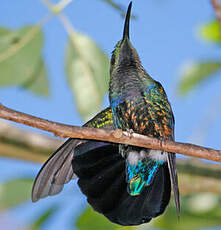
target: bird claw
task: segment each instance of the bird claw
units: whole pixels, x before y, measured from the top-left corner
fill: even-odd
[[[130,138],[132,138],[132,134],[134,133],[133,129],[129,129],[128,131],[127,129],[126,135]]]

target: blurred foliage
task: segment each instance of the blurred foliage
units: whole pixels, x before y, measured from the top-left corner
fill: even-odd
[[[17,85],[25,88],[39,95],[48,96],[49,92],[49,86],[46,74],[45,66],[41,55],[43,44],[43,35],[39,26],[26,26],[14,31],[1,27],[0,32],[1,39],[0,40],[0,86],[6,86]]]
[[[14,179],[9,181],[3,182],[5,183],[0,184],[0,210],[3,210],[11,208],[24,202],[25,201],[30,200],[30,197],[32,185],[33,183],[33,179],[25,178],[20,178],[18,179]]]
[[[13,179],[0,184],[0,211],[3,211],[12,208],[16,207],[16,206],[21,204],[30,200],[30,196],[32,188],[33,183],[33,179],[27,178],[19,178],[17,179]],[[40,228],[44,223],[48,221],[51,215],[57,211],[57,206],[54,206],[47,209],[35,220],[34,221],[28,229],[32,230],[36,230]]]
[[[207,41],[214,43],[221,43],[221,39],[220,28],[219,22],[216,20],[214,20],[210,22],[200,28],[200,36]]]
[[[116,2],[115,2],[111,0],[102,0],[102,1],[107,3],[108,4],[112,7],[120,12],[122,16],[125,15],[125,11],[124,7]]]
[[[114,1],[110,0],[101,0],[104,2],[110,5],[111,7],[120,12],[123,17],[126,15],[126,8],[120,4]],[[132,19],[135,19],[136,17],[133,13],[131,16]]]
[[[41,58],[38,63],[38,65],[35,72],[34,73],[31,78],[26,81],[22,84],[22,87],[31,91],[36,94],[38,94],[42,96],[49,96],[49,83],[47,77],[47,72],[45,64],[42,58]]]
[[[176,230],[191,230],[204,229],[202,228],[221,226],[221,199],[219,196],[212,194],[194,194],[187,196],[182,196],[181,201],[181,208],[182,206],[181,214],[181,218],[179,221],[176,215],[176,209],[173,201],[171,201],[169,206],[163,215],[153,220],[149,223],[138,226],[125,227],[114,224],[107,220],[104,216],[97,213],[93,211],[91,207],[87,208],[78,220],[76,224],[78,230],[94,230],[92,229],[101,230],[113,230],[117,229],[122,230],[140,230],[153,229]]]
[[[206,80],[210,80],[214,75],[217,71],[221,70],[221,60],[217,60],[213,59],[214,60],[200,61],[196,61],[192,64],[185,67],[184,71],[182,71],[180,78],[181,79],[178,86],[178,90],[180,95],[185,95],[190,91],[194,89],[200,85],[200,84]],[[200,28],[200,33],[199,33],[201,38],[212,43],[214,43],[220,46],[221,40],[221,28],[217,20],[213,20]]]
[[[213,74],[219,70],[221,70],[221,61],[219,62],[215,62],[207,61],[209,62],[204,62],[194,63],[188,66],[184,69],[179,87],[179,92],[181,95],[187,93],[196,87],[200,85],[200,83],[210,78]]]
[[[76,103],[76,105],[80,114],[85,121],[92,117],[95,113],[99,111],[104,96],[107,92],[108,88],[109,70],[109,61],[107,56],[103,52],[91,39],[84,35],[77,33],[71,35],[66,51],[66,71],[69,85],[73,93]]]
[[[205,194],[194,194],[187,196],[182,196],[181,201],[181,219],[176,221],[175,216],[176,212],[175,207],[173,202],[171,202],[169,207],[165,213],[162,217],[158,218],[154,222],[154,227],[166,230],[187,230],[185,229],[191,230],[204,229],[202,228],[221,226],[221,200],[219,196],[212,194]]]
[[[45,222],[47,222],[52,215],[57,211],[57,207],[56,206],[52,206],[54,207],[51,207],[42,213],[34,222],[29,229],[32,230],[37,230],[43,226]]]
[[[94,230],[114,230],[119,228],[119,225],[114,224],[109,221],[102,215],[96,212],[90,207],[88,207],[79,218],[77,221],[76,226],[78,230],[89,230],[87,229]]]
[[[181,218],[179,221],[176,214],[176,210],[173,199],[170,203],[169,206],[163,215],[144,225],[125,227],[112,223],[102,215],[96,212],[90,207],[87,208],[78,219],[76,223],[76,228],[79,230],[128,230],[161,229],[168,230],[184,230],[188,229],[193,230],[202,229],[208,227],[215,227],[221,225],[221,200],[220,196],[210,193],[202,193],[200,194],[194,194],[181,197]],[[30,198],[31,188],[33,181],[32,179],[24,178],[20,179],[16,179],[5,182],[0,185],[0,210],[11,208],[29,200]],[[34,230],[41,228],[44,223],[48,221],[51,216],[59,209],[57,205],[46,209],[31,225],[29,229]]]
[[[49,95],[49,84],[47,76],[47,72],[45,64],[42,58],[43,36],[41,29],[41,26],[26,26],[14,31],[1,27],[0,32],[0,86],[9,86],[16,85],[29,90],[38,95],[47,96]],[[81,116],[85,121],[92,117],[95,113],[99,111],[104,95],[107,93],[109,72],[109,62],[108,58],[100,48],[88,37],[79,33],[72,33],[67,44],[66,55],[66,73],[69,85],[75,100],[77,108]],[[110,0],[102,0],[118,11],[124,16],[125,14],[125,7],[114,1]],[[59,3],[54,5],[55,8],[61,6],[57,12],[51,11],[56,14],[60,12],[63,8],[62,6],[68,4],[67,1],[60,1]],[[53,9],[53,4],[45,0],[44,3],[51,9]]]

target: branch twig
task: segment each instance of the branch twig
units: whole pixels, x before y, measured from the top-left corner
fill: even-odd
[[[54,152],[63,141],[54,138],[50,138],[39,134],[24,130],[13,125],[6,121],[0,120],[0,156],[9,158],[18,159],[40,163],[44,163],[48,158],[50,154]],[[202,161],[198,159],[189,158],[187,159],[177,159],[176,163],[179,174],[179,181],[182,194],[189,194],[203,192],[212,192],[217,194],[221,194],[221,186],[220,182],[221,168],[218,164],[214,164]]]
[[[58,123],[39,118],[23,113],[10,109],[0,104],[0,117],[9,120],[13,121],[54,133],[56,136],[76,138],[82,139],[99,140],[109,142],[125,144],[142,147],[163,150],[168,152],[179,153],[190,156],[202,158],[215,161],[221,162],[221,151],[203,147],[191,144],[187,144],[176,142],[156,139],[135,133],[129,134],[127,132],[120,130],[110,130],[98,129],[65,125]]]
[[[215,11],[216,16],[221,26],[221,6],[219,2],[219,0],[211,0],[211,3]]]
[[[4,120],[0,120],[0,156],[3,157],[11,158],[40,163],[44,163],[48,159],[49,155],[55,151],[62,143],[63,141],[54,138],[28,131],[22,129],[15,126]]]
[[[215,178],[211,178],[200,176],[198,176],[194,174],[190,175],[186,174],[181,174],[179,170],[179,183],[180,190],[182,195],[194,194],[203,193],[211,193],[219,195],[221,194],[221,185],[220,180],[219,180]]]
[[[13,125],[7,121],[0,120],[0,156],[3,156],[11,158],[16,158],[33,162],[44,163],[47,159],[64,141],[57,138],[53,138],[45,135],[35,133],[32,131],[25,130]],[[177,159],[177,168],[179,173],[192,175],[203,177],[211,178],[220,179],[221,172],[221,168],[219,164],[204,162],[198,159],[194,158],[189,158],[185,159]]]

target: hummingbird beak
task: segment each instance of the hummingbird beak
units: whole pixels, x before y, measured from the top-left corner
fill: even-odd
[[[126,16],[124,27],[123,37],[122,41],[126,40],[124,39],[129,39],[129,30],[130,18],[132,3],[131,1],[130,4],[129,4]]]

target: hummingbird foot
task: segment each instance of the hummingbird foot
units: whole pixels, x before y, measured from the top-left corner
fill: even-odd
[[[129,137],[130,138],[132,138],[132,133],[133,135],[134,131],[133,129],[128,129],[125,133],[125,135]]]

